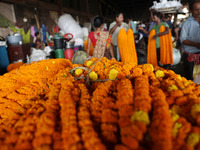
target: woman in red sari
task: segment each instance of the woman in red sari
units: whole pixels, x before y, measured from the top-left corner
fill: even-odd
[[[91,57],[96,57],[100,59],[100,58],[105,57],[107,57],[109,60],[111,55],[111,58],[114,58],[112,42],[112,40],[111,36],[108,31],[102,31],[103,25],[104,25],[104,21],[102,17],[96,17],[94,20],[94,27],[97,29],[93,32],[90,32],[88,38],[88,43],[86,59],[89,59],[89,55],[91,44],[92,43],[94,47],[93,56]]]

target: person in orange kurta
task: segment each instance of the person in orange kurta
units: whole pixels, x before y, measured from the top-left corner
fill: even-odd
[[[139,28],[147,34],[150,34],[149,38],[147,59],[147,63],[150,63],[154,65],[159,65],[160,67],[162,63],[163,67],[163,68],[170,69],[171,64],[173,64],[173,58],[172,53],[173,49],[172,45],[171,32],[167,23],[161,21],[162,16],[163,15],[157,12],[155,13],[153,13],[153,17],[155,24],[150,31],[145,30],[144,28],[140,27]]]

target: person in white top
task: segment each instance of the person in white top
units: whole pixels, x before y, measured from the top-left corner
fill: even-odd
[[[109,30],[112,35],[113,44],[113,48],[114,56],[116,60],[120,61],[120,56],[118,46],[118,34],[120,30],[120,29],[124,28],[127,31],[129,28],[128,23],[127,25],[124,21],[123,23],[124,18],[123,13],[118,13],[117,15],[116,13],[115,20],[115,21],[110,24],[109,29]]]

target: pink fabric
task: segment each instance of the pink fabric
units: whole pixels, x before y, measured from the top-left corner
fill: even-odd
[[[187,54],[189,55],[187,59],[189,63],[190,62],[193,62],[194,60],[195,65],[196,65],[200,64],[199,58],[200,56],[200,54],[196,54],[191,53]]]
[[[35,32],[36,34],[34,26],[31,26],[31,30],[30,28],[31,32],[31,36],[34,37],[35,37]]]

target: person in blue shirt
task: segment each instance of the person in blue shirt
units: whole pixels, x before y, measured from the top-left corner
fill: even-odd
[[[193,76],[194,62],[198,59],[200,58],[198,57],[195,59],[195,55],[199,53],[200,53],[200,0],[196,0],[190,3],[190,8],[192,12],[192,16],[189,17],[182,25],[181,29],[180,40],[183,46],[184,53],[183,54],[183,63],[186,76],[187,79],[189,80],[193,80]]]
[[[128,22],[129,22],[129,26],[133,31],[133,33],[136,33],[136,24],[131,17],[129,17]]]

